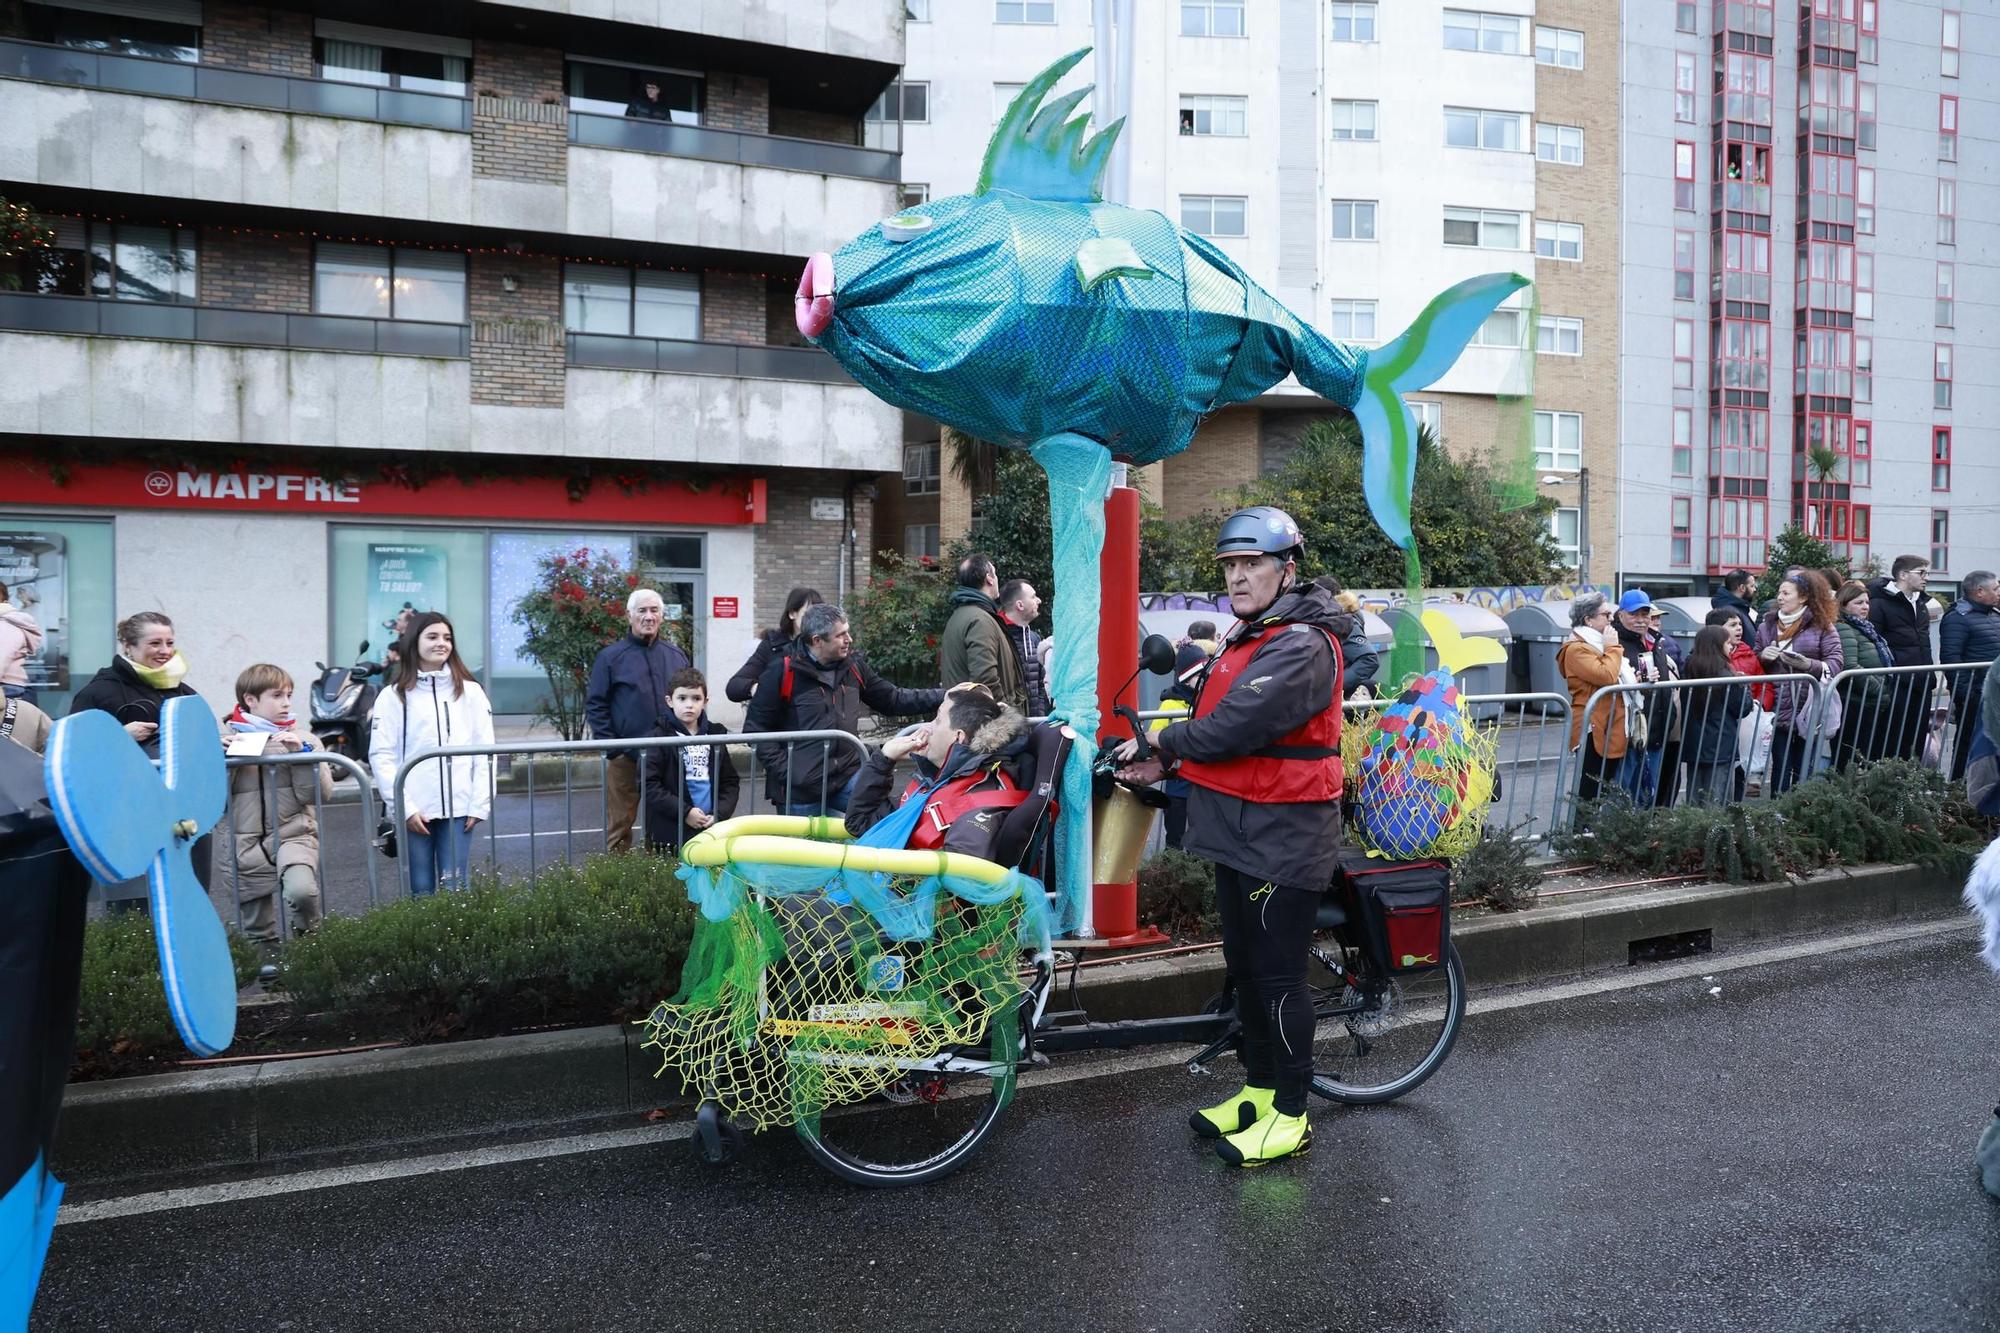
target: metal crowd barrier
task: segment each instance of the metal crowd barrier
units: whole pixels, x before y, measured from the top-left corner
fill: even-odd
[[[1916,666],[1846,669],[1834,676],[1827,686],[1842,700],[1842,715],[1837,730],[1822,726],[1815,740],[1824,758],[1843,771],[1856,760],[1912,759],[1953,779],[1962,778],[1969,754],[1973,715],[1977,712],[1991,662]]]
[[[328,845],[349,842],[336,832],[328,807],[355,808],[366,887],[369,907],[379,903],[378,869],[369,841],[378,825],[377,800],[366,768],[349,756],[318,750],[297,753],[228,758],[225,762],[231,793],[222,825],[216,830],[224,845],[211,851],[211,879],[234,900],[237,927],[244,928],[243,872],[238,860],[238,828],[236,824],[235,773],[248,769],[268,770],[271,778],[281,777],[287,769],[306,766],[332,770],[354,779],[359,797],[353,803],[330,801],[317,773],[311,787],[317,846],[314,866],[323,912],[334,894],[329,878]],[[270,829],[274,867],[280,847],[278,805],[280,782],[268,780],[260,784],[265,829]],[[288,938],[291,929],[280,886],[274,884],[273,901],[280,938]]]

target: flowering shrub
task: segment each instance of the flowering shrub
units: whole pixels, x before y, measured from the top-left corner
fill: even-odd
[[[0,196],[0,289],[19,289],[27,285],[23,276],[35,273],[41,260],[54,246],[55,230],[42,221],[28,206]]]
[[[598,652],[628,631],[625,600],[640,580],[624,569],[615,555],[582,549],[546,553],[537,560],[536,586],[513,606],[512,619],[527,629],[521,652],[544,670],[551,689],[538,711],[566,740],[586,736],[585,700],[589,671]]]
[[[850,593],[847,608],[856,646],[878,673],[896,684],[911,688],[932,688],[938,684],[938,637],[949,614],[950,578],[934,564],[911,559],[891,550],[877,554],[870,587]]]

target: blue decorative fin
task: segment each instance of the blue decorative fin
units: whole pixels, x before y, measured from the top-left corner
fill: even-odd
[[[1092,89],[1087,86],[1041,105],[1056,83],[1091,50],[1087,47],[1058,59],[1022,88],[995,129],[987,147],[975,193],[1007,190],[1033,199],[1095,201],[1101,198],[1100,179],[1123,124],[1122,118],[1087,140],[1089,116],[1068,117]]]
[[[1093,237],[1083,242],[1079,248],[1075,263],[1079,280],[1084,291],[1088,292],[1107,279],[1115,277],[1150,279],[1155,276],[1154,270],[1146,264],[1129,241],[1122,237]]]

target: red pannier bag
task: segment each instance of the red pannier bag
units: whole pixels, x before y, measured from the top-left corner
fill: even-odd
[[[1445,860],[1398,861],[1368,856],[1358,848],[1343,848],[1339,856],[1338,881],[1351,920],[1359,925],[1359,941],[1385,970],[1395,973],[1419,973],[1443,966],[1449,944],[1450,866]]]

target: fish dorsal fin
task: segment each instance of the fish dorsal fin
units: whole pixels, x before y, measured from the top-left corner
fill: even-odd
[[[1428,610],[1422,613],[1420,619],[1436,650],[1440,666],[1455,674],[1473,666],[1502,663],[1506,660],[1506,649],[1496,640],[1479,637],[1468,638],[1460,634],[1455,624],[1441,612]]]
[[[1041,105],[1058,80],[1091,51],[1088,46],[1058,59],[1023,87],[1002,118],[989,141],[975,193],[1007,190],[1033,199],[1095,201],[1101,198],[1100,179],[1124,121],[1117,121],[1086,141],[1089,115],[1069,116],[1091,89],[1087,86]]]

